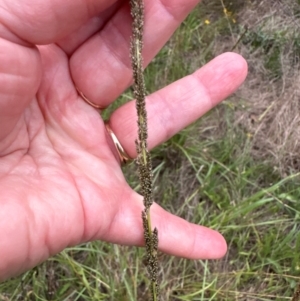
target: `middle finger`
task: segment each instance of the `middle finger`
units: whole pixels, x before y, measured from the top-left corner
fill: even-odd
[[[56,42],[57,45],[70,57],[76,50],[79,47],[87,40],[97,32],[103,29],[106,23],[112,16],[117,10],[120,6],[120,1],[115,2],[98,16],[92,18],[77,30],[72,33],[66,37]]]
[[[131,30],[131,19],[129,5],[126,1],[120,8],[99,34],[94,35],[73,54],[70,61],[70,69],[73,80],[75,84],[84,94],[90,101],[102,107],[106,107],[116,99],[130,84],[132,80],[132,74],[130,58],[129,54]],[[149,1],[145,1],[145,18],[144,41],[144,65],[146,66],[162,47],[182,21],[198,2],[198,0],[153,0]]]

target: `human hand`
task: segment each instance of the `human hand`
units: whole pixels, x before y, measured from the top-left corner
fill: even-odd
[[[131,68],[129,56],[129,38],[131,34],[131,22],[128,1],[91,0],[81,1],[20,0],[16,1],[0,0],[0,131],[0,279],[3,280],[27,270],[67,247],[95,239],[126,245],[143,245],[143,232],[141,214],[143,208],[142,197],[131,189],[124,179],[119,161],[115,156],[103,122],[98,112],[82,100],[76,90],[75,85],[90,99],[104,108],[114,101],[131,82]],[[234,91],[245,79],[247,68],[245,61],[236,54],[228,53],[220,56],[194,73],[149,96],[147,102],[149,125],[149,148],[155,147],[198,118]],[[151,215],[153,223],[159,230],[159,247],[161,251],[174,255],[193,259],[222,257],[226,251],[226,243],[219,233],[204,227],[192,224],[163,210],[159,205],[153,205]],[[197,4],[197,0],[145,0],[145,65],[152,59],[192,8]],[[135,140],[137,131],[135,105],[133,101],[116,110],[110,118],[110,126],[129,155],[135,157]]]

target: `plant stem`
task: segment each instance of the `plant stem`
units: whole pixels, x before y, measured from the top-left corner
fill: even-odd
[[[143,41],[144,11],[143,0],[130,0],[131,8],[131,13],[133,18],[131,48],[131,55],[134,84],[134,95],[136,99],[136,105],[138,120],[138,138],[136,142],[137,156],[137,160],[139,175],[144,203],[145,208],[142,212],[142,215],[146,253],[147,268],[151,282],[150,288],[152,297],[152,301],[159,301],[158,273],[158,261],[157,257],[158,245],[158,232],[156,228],[152,231],[151,222],[150,208],[153,203],[152,182],[153,184],[152,166],[151,157],[148,150],[147,145],[148,130],[147,125],[146,97],[143,69],[143,59],[142,55]]]
[[[292,301],[299,301],[300,299],[300,282],[297,287],[295,292],[294,293],[293,298],[292,296]]]

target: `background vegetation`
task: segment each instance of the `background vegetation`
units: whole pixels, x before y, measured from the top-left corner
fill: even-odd
[[[300,0],[204,0],[191,14],[146,71],[147,89],[152,92],[167,84],[192,72],[219,54],[233,49],[244,56],[249,64],[249,75],[242,88],[207,115],[163,145],[153,151],[155,184],[155,198],[166,209],[193,222],[219,230],[227,239],[229,250],[225,258],[217,261],[193,261],[175,258],[160,254],[163,300],[290,300],[296,284],[300,281],[300,238],[299,234],[300,210],[300,68]],[[145,283],[142,249],[122,247],[101,242],[94,242],[66,250],[34,269],[15,279],[0,284],[0,300],[81,300],[118,300],[122,301],[147,300],[148,292]],[[138,181],[133,164],[124,170],[132,186],[138,189]],[[120,99],[120,104],[132,96],[129,90]]]

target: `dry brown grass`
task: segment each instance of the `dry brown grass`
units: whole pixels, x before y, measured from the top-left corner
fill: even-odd
[[[248,31],[235,50],[243,55],[249,64],[249,75],[244,85],[234,97],[243,101],[241,109],[236,109],[236,124],[243,127],[252,138],[252,152],[255,157],[271,159],[283,175],[292,171],[300,170],[300,71],[300,23],[299,4],[296,0],[274,1],[248,1],[248,5],[236,10],[236,19],[239,26],[244,28],[249,27]],[[228,43],[232,45],[232,41],[225,43],[220,36],[220,43],[215,43],[214,53],[220,53],[229,48]],[[242,30],[233,32],[232,36],[233,40],[237,40]]]

